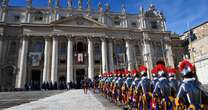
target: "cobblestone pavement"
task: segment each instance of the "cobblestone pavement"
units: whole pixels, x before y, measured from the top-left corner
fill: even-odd
[[[41,98],[47,97],[57,94],[65,92],[63,91],[28,91],[30,92],[26,91],[25,92],[21,91],[23,92],[0,92],[0,110],[6,108],[7,108],[18,105],[25,103],[32,102],[30,101],[35,101]]]
[[[122,109],[112,104],[106,99],[99,94],[95,94],[91,92],[88,92],[88,94],[84,94],[82,90],[72,90],[59,94],[49,97],[44,98],[37,101],[35,101],[17,106],[6,109],[7,110],[120,110]]]

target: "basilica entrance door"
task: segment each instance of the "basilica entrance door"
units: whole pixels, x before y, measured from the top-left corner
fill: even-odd
[[[84,78],[85,74],[85,70],[83,69],[77,69],[76,72],[76,77],[77,85],[77,89],[80,89],[81,87],[81,82]]]
[[[39,70],[32,70],[32,76],[33,88],[31,89],[38,90],[40,89],[40,87],[41,75],[41,71]]]

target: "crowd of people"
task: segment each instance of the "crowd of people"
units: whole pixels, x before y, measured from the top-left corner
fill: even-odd
[[[27,91],[36,90],[46,90],[44,91],[49,90],[65,90],[76,89],[80,89],[80,86],[78,85],[81,85],[74,82],[68,82],[68,83],[64,81],[60,81],[53,83],[51,81],[47,81],[42,83],[39,82],[41,81],[34,81],[30,80],[32,81],[26,82],[25,86],[25,90]]]
[[[151,77],[150,79],[147,73],[147,67],[143,66],[138,67],[138,68],[131,71],[125,70],[117,70],[107,73],[103,73],[99,80],[99,88],[103,96],[110,100],[111,102],[122,106],[126,109],[131,110],[208,110],[208,97],[207,93],[203,89],[200,83],[197,79],[196,75],[195,66],[187,60],[183,60],[185,61],[180,62],[177,69],[173,68],[167,68],[163,62],[158,62],[156,66],[151,70]],[[178,79],[178,73],[182,77]]]

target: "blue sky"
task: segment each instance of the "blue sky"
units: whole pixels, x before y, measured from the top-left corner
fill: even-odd
[[[137,14],[139,10],[139,6],[143,6],[147,10],[150,4],[154,4],[158,10],[162,11],[166,17],[168,30],[175,32],[179,34],[180,34],[187,30],[187,24],[189,24],[191,28],[192,27],[193,27],[208,20],[208,0],[92,0],[92,7],[97,10],[97,6],[100,1],[103,4],[109,3],[111,7],[111,11],[120,12],[121,8],[121,4],[125,4],[128,13],[130,13]],[[47,1],[49,0],[33,0],[33,6],[38,7],[42,7],[47,6]],[[9,4],[11,5],[20,6],[25,6],[25,1],[27,0],[10,0]],[[62,7],[66,7],[66,0],[59,0],[61,1],[61,5]],[[77,0],[73,0],[73,4],[75,8],[77,5]],[[86,7],[86,1],[88,0],[82,0],[85,2],[84,4]]]

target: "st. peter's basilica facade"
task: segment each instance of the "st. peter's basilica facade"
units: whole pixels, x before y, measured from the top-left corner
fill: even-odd
[[[42,8],[32,7],[32,0],[26,0],[28,6],[22,7],[12,6],[8,6],[8,0],[3,0],[0,8],[0,63],[1,67],[0,82],[1,89],[24,88],[24,84],[28,81],[32,80],[40,82],[50,81],[53,83],[61,80],[68,82],[73,81],[78,83],[85,75],[92,79],[100,74],[117,69],[126,69],[131,70],[143,64],[151,69],[158,60],[164,60],[167,66],[174,66],[172,55],[172,51],[170,43],[171,32],[166,30],[166,25],[165,18],[162,13],[157,10],[153,4],[145,11],[141,6],[138,10],[139,14],[127,14],[124,6],[122,6],[121,12],[111,12],[109,3],[102,7],[102,4],[98,4],[98,10],[94,10],[91,6],[91,0],[87,0],[86,6],[83,6],[82,0],[77,0],[78,4],[77,8],[73,8],[71,0],[66,0],[67,8],[60,7],[59,0],[55,0],[55,5],[52,0],[48,0],[48,7]]]

